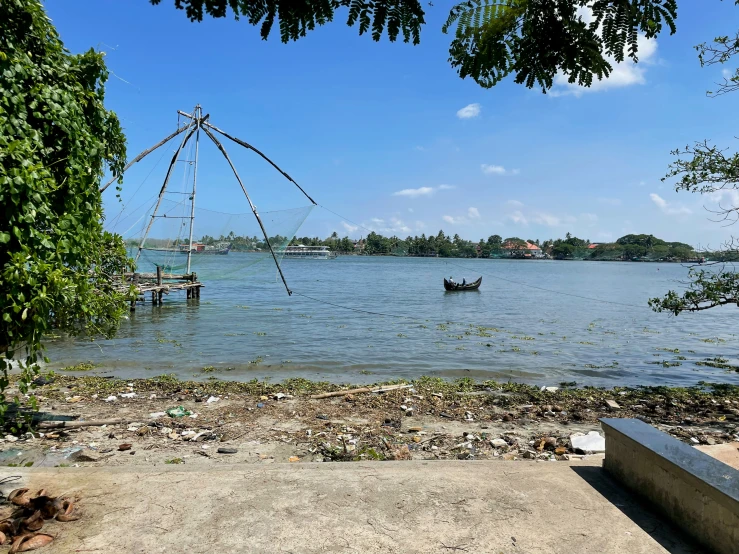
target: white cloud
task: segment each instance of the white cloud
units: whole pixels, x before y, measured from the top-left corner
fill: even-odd
[[[521,211],[517,210],[507,216],[507,219],[511,220],[513,223],[522,225],[526,226],[528,225],[528,221]]]
[[[455,222],[455,218],[449,215],[445,215],[441,218],[446,222],[452,224],[456,223]]]
[[[730,208],[735,207],[739,207],[739,190],[730,189],[716,191],[708,195],[709,200],[717,204],[721,207]]]
[[[470,207],[468,210],[468,217],[471,219],[475,219],[480,218],[480,214],[477,208],[475,207]]]
[[[520,173],[519,169],[515,169],[507,170],[504,166],[487,164],[481,164],[481,169],[484,174],[489,175],[517,175]]]
[[[606,241],[610,241],[613,237],[612,233],[608,232],[598,232],[596,236],[596,238],[597,238],[605,242]]]
[[[649,64],[654,63],[657,50],[657,39],[648,39],[642,35],[638,35],[637,42],[639,64],[634,63],[630,58],[626,57],[623,62],[618,63],[612,58],[607,58],[613,69],[609,76],[601,80],[595,77],[590,87],[584,87],[568,82],[568,76],[559,72],[554,79],[554,86],[551,91],[552,96],[561,96],[570,94],[579,97],[584,93],[604,91],[608,89],[626,87],[634,85],[641,85],[646,83],[645,75]]]
[[[415,145],[415,150],[418,151],[425,151],[425,148],[423,146],[417,145],[416,147]]]
[[[617,198],[613,198],[601,197],[602,198],[598,198],[598,202],[601,204],[612,206],[619,206],[623,203],[622,202],[621,200]]]
[[[403,220],[393,216],[387,220],[380,218],[370,218],[371,223],[364,225],[368,228],[376,232],[388,235],[391,235],[399,233],[409,233],[412,229]]]
[[[513,207],[519,207],[519,208],[524,206],[524,203],[517,200],[510,200],[506,202],[507,205]]]
[[[481,105],[478,103],[472,103],[462,108],[456,112],[457,117],[461,119],[467,119],[474,118],[479,116],[481,112]]]
[[[584,213],[580,215],[580,218],[585,222],[591,226],[595,225],[598,221],[599,219],[597,215],[592,213]]]
[[[408,212],[410,213],[414,213],[414,212],[413,208],[408,208]]]
[[[657,207],[664,213],[668,215],[685,215],[693,212],[688,208],[683,206],[675,206],[669,203],[661,197],[655,193],[651,193],[650,198]]]
[[[345,222],[341,222],[343,226],[347,232],[352,233],[358,230],[359,227],[354,225],[349,224]]]
[[[429,196],[433,194],[438,190],[450,190],[456,188],[455,186],[451,185],[442,184],[437,187],[421,187],[413,189],[405,189],[392,193],[393,196],[403,196],[407,197],[414,198],[422,196]]]
[[[725,68],[723,69],[722,70],[722,74],[725,79],[729,79],[733,76],[733,72],[730,70],[726,68]]]
[[[422,221],[416,221],[414,225],[415,225],[416,230],[421,230],[425,228],[426,226],[424,222]]]
[[[551,214],[540,212],[534,215],[533,221],[539,224],[551,227],[556,227],[561,225],[562,221],[560,218],[555,216]]]
[[[421,187],[414,189],[404,189],[393,193],[393,196],[405,196],[413,198],[420,196],[431,195],[434,191],[434,187]]]

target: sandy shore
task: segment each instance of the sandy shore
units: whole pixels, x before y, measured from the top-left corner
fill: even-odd
[[[649,388],[631,389],[570,389],[542,390],[528,385],[473,382],[467,379],[454,382],[423,378],[408,384],[412,386],[381,393],[365,392],[321,399],[310,398],[317,393],[353,388],[294,379],[283,383],[181,382],[166,376],[146,380],[126,381],[93,377],[56,376],[53,382],[35,389],[41,411],[51,414],[76,416],[76,421],[122,419],[122,424],[7,434],[0,444],[0,464],[62,467],[179,464],[196,465],[246,463],[458,459],[577,460],[590,453],[573,449],[569,438],[574,434],[600,430],[599,417],[637,417],[692,445],[722,443],[739,438],[739,387],[723,386],[706,389]],[[180,418],[167,415],[167,410],[181,406],[185,412]]]

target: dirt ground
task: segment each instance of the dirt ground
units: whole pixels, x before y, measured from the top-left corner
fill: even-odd
[[[406,388],[380,393],[360,393],[321,399],[310,399],[311,394],[341,388],[297,380],[282,384],[250,383],[184,383],[165,377],[134,382],[86,377],[57,376],[53,382],[35,389],[42,413],[72,416],[79,421],[118,419],[126,423],[78,428],[42,429],[44,423],[32,433],[7,433],[0,443],[0,465],[39,467],[106,466],[178,464],[201,465],[247,463],[458,459],[545,460],[560,461],[575,460],[591,453],[572,450],[570,435],[600,430],[599,417],[637,417],[690,444],[716,444],[738,439],[739,397],[733,389],[696,390],[688,389],[560,389],[548,391],[525,385],[506,384],[500,385],[420,379]],[[171,417],[165,411],[182,406],[185,416]]]

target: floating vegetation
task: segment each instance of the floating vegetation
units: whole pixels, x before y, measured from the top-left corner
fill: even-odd
[[[656,350],[674,353],[675,354],[679,354],[680,352],[681,351],[677,348],[672,349],[668,348],[656,348]]]
[[[452,338],[458,340],[463,340],[463,335],[446,335],[450,338]]]
[[[95,364],[88,362],[83,362],[75,365],[69,366],[62,369],[60,371],[80,372],[89,371],[97,367]]]
[[[514,339],[529,341],[532,341],[536,339],[534,337],[523,335],[525,336],[520,336],[512,335],[511,338]]]
[[[459,346],[454,349],[456,350],[465,350],[467,349],[463,346]]]
[[[236,305],[236,308],[245,309],[250,309],[250,307],[245,305]]]
[[[730,360],[720,357],[713,358],[708,358],[705,360],[696,362],[696,365],[728,370],[735,371],[739,371],[739,367],[728,363]]]
[[[562,388],[570,388],[578,386],[576,381],[570,381],[568,382],[560,382],[559,385]]]
[[[276,307],[272,309],[275,311],[283,311],[283,308],[278,308]]]
[[[646,333],[657,334],[661,334],[660,331],[649,329],[648,327],[644,327],[643,332]]]
[[[687,357],[680,355],[681,356],[676,356],[675,360],[680,360],[684,361],[687,360]]]
[[[181,348],[182,344],[176,340],[174,339],[168,339],[161,335],[161,333],[157,333],[155,339],[157,343],[162,344],[171,344],[175,347]]]
[[[727,341],[718,337],[714,338],[708,338],[700,339],[702,341],[700,342],[709,343],[715,344],[720,343],[724,343]]]
[[[267,336],[267,333],[265,332],[255,332],[254,334],[258,336]]]
[[[448,330],[448,326],[445,324],[437,324],[436,329],[440,331],[446,331]]]
[[[259,356],[256,358],[248,362],[251,365],[256,365],[261,363],[264,361],[263,357]]]
[[[206,373],[210,373],[216,371],[216,368],[213,366],[204,366],[201,370],[201,372]]]
[[[577,344],[590,345],[595,345],[595,343],[588,341],[581,341]]]
[[[618,368],[619,364],[616,360],[610,364],[606,365],[600,365],[588,363],[583,366],[589,369],[613,369]]]
[[[658,365],[662,365],[664,368],[677,367],[682,365],[680,361],[656,360],[658,361],[654,361],[646,362],[649,364]]]
[[[362,370],[358,372],[363,375],[371,375],[372,373],[371,371],[367,370]]]
[[[308,319],[312,318],[312,316],[305,314],[298,314],[298,317],[306,318]]]

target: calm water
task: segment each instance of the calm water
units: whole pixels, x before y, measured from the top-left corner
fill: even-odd
[[[688,269],[678,264],[382,258],[376,257],[341,257],[335,260],[285,260],[282,265],[292,290],[321,300],[317,302],[297,295],[288,297],[268,263],[251,265],[255,255],[234,253],[202,259],[198,274],[206,286],[199,301],[187,301],[182,292],[166,297],[164,307],[140,306],[122,326],[115,340],[90,342],[59,339],[48,346],[55,368],[90,361],[100,366],[96,373],[139,378],[170,372],[187,379],[214,377],[236,380],[297,377],[359,383],[424,375],[524,381],[543,385],[575,380],[580,385],[693,384],[701,380],[739,383],[739,374],[695,364],[707,358],[722,357],[738,365],[737,308],[729,307],[676,317],[653,313],[646,305],[647,299],[679,286]],[[443,275],[471,280],[482,274],[484,283],[478,292],[444,293],[442,282]],[[346,310],[322,302],[405,317],[388,317]],[[610,301],[616,304],[568,296],[562,293]],[[201,372],[203,366],[214,366],[215,372]],[[558,292],[539,291],[531,285]]]

